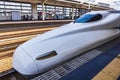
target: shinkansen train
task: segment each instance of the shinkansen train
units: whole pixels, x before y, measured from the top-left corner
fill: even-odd
[[[63,62],[74,57],[83,53],[87,51],[103,44],[109,41],[118,37],[119,37],[120,33],[120,11],[93,11],[85,14],[79,18],[72,22],[68,24],[64,25],[60,27],[47,32],[43,34],[37,35],[38,36],[18,46],[14,53],[13,58],[13,67],[20,73],[24,75],[34,75],[45,72],[46,71]]]

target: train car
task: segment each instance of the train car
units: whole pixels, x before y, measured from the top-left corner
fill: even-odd
[[[37,74],[42,73],[65,61],[83,53],[87,51],[103,44],[109,41],[118,37],[119,37],[120,33],[120,11],[93,11],[85,14],[79,18],[72,22],[68,24],[64,25],[60,27],[47,32],[43,34],[37,35],[38,36],[18,46],[14,53],[13,58],[13,68],[14,68],[20,73],[24,75],[33,75]]]

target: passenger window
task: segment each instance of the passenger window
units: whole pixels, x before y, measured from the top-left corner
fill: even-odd
[[[79,18],[75,20],[75,23],[85,23],[90,22],[97,21],[101,19],[102,19],[102,15],[100,14],[86,14],[84,15]]]

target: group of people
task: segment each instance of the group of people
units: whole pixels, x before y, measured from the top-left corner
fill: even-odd
[[[27,15],[23,15],[23,20],[29,20],[29,16]]]

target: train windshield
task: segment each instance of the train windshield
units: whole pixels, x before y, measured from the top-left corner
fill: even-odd
[[[101,19],[102,19],[102,15],[100,14],[86,14],[82,16],[74,21],[76,23],[85,23],[90,22],[97,21]]]

